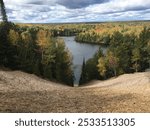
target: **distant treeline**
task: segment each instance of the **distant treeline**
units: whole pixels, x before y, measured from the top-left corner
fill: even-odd
[[[90,30],[91,28],[95,28],[95,25],[91,24],[17,24],[21,27],[26,27],[24,28],[29,27],[42,28],[47,29],[51,31],[52,36],[56,37],[59,36],[75,36],[82,32],[84,32]]]
[[[150,28],[150,22],[142,22],[138,21],[140,22],[121,22],[103,23],[99,23],[91,24],[93,23],[83,24],[84,23],[76,24],[17,24],[21,27],[33,27],[37,28],[38,27],[50,30],[52,35],[55,37],[60,36],[76,36],[75,40],[78,42],[82,43],[86,43],[104,45],[108,45],[110,44],[110,40],[113,35],[115,32],[119,32],[124,35],[128,34],[131,35],[139,36],[139,35],[142,31],[144,27],[149,28]]]
[[[95,44],[107,46],[110,44],[110,41],[114,33],[119,32],[124,36],[128,34],[131,35],[139,36],[139,35],[142,31],[144,27],[149,28],[150,28],[150,22],[117,22],[115,23],[100,23],[90,24],[86,24],[80,23],[82,24],[19,24],[20,27],[32,27],[39,28],[39,27],[50,30],[51,34],[55,37],[60,36],[76,36],[75,39],[77,42],[84,43]]]
[[[83,31],[79,33],[76,35],[76,39],[74,39],[78,42],[85,43],[95,44],[104,45],[109,45],[110,43],[110,41],[114,33],[119,32],[124,36],[128,34],[131,35],[139,36],[139,35],[142,31],[144,27],[150,28],[150,22],[127,22],[129,23],[125,22],[126,23],[122,22],[123,23],[119,22],[120,23],[107,23],[97,24],[92,28],[88,29],[87,31]]]

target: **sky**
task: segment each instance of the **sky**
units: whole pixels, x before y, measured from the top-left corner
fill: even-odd
[[[10,21],[22,23],[59,23],[78,22],[95,22],[116,21],[120,21],[141,20],[150,20],[150,0],[4,0],[7,12],[8,18]]]

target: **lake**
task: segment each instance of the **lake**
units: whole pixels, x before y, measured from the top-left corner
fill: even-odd
[[[92,58],[95,53],[99,50],[100,45],[96,45],[83,43],[79,43],[75,41],[75,37],[60,37],[63,38],[67,48],[68,48],[72,55],[73,59],[73,70],[75,79],[74,80],[74,86],[78,86],[79,84],[80,77],[82,68],[83,61],[85,58],[85,62],[86,61],[91,58]],[[103,47],[102,46],[102,50],[104,51],[107,49]]]

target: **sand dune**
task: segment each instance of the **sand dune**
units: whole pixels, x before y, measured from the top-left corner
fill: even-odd
[[[18,71],[6,71],[0,70],[0,112],[150,112],[150,72],[137,73],[133,74],[125,74],[118,77],[110,79],[106,81],[94,81],[81,87],[71,87],[64,85],[59,84],[44,80],[34,75]]]

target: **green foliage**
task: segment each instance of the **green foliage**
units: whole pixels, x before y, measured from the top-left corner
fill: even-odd
[[[144,26],[150,26],[149,22],[145,22],[141,23],[141,22],[132,23],[132,22],[125,23],[121,22],[123,23],[108,23],[94,24],[93,28],[91,28],[85,31],[82,30],[81,32],[76,35],[76,41],[83,43],[97,44],[102,45],[107,45],[105,46],[111,45],[110,41],[117,44],[118,43],[123,42],[121,41],[125,35],[132,35],[139,36],[139,35],[143,30]],[[145,35],[144,37],[147,35],[143,34]]]
[[[101,49],[99,49],[93,57],[93,58],[90,59],[86,61],[86,64],[84,59],[83,61],[82,70],[80,81],[79,84],[83,84],[91,80],[95,79],[99,79],[102,77],[99,76],[98,67],[97,69],[98,60],[102,55],[103,57],[103,53]]]
[[[4,66],[13,69],[18,69],[26,72],[35,74],[44,78],[54,81],[56,81],[67,84],[72,86],[73,84],[72,59],[69,52],[66,48],[63,40],[56,37],[57,36],[72,36],[76,35],[76,40],[85,43],[97,44],[102,45],[107,45],[108,48],[106,54],[103,54],[100,49],[92,58],[87,61],[83,60],[82,72],[80,82],[82,84],[94,79],[105,79],[122,74],[143,71],[150,66],[150,32],[149,23],[144,22],[132,23],[118,23],[96,24],[64,24],[56,25],[58,24],[50,25],[36,25],[28,24],[18,26],[8,22],[6,13],[5,8],[3,4],[1,4],[1,11],[3,15],[3,21],[5,22],[0,23],[0,66]],[[147,26],[144,28],[142,27]]]
[[[5,26],[5,23],[1,23],[0,28],[0,65],[14,69],[18,69],[26,72],[35,74],[44,78],[46,78],[50,80],[56,81],[67,84],[72,86],[73,84],[73,74],[71,66],[72,66],[72,60],[69,54],[68,50],[66,50],[64,42],[60,39],[54,38],[51,37],[51,32],[50,34],[48,30],[46,30],[39,28],[21,28],[13,25]]]
[[[147,51],[146,49],[147,53],[147,57],[146,60],[149,65],[149,69],[150,67],[150,44],[148,45],[147,46]]]
[[[100,47],[97,53],[96,51],[96,54],[92,57],[94,58],[89,59],[86,63],[87,78],[88,82],[89,81],[93,79],[100,79],[101,77],[100,78],[97,66],[99,58],[103,56],[104,55]]]
[[[11,44],[9,40],[8,35],[10,28],[13,28],[14,27],[12,23],[8,23],[2,22],[0,25],[0,65],[13,68],[14,70],[15,66],[15,62],[16,52],[16,47]]]
[[[133,64],[133,68],[137,73],[139,71],[140,63],[139,63],[141,58],[140,49],[138,48],[136,48],[132,50],[132,55],[131,60]]]
[[[28,32],[23,32],[25,33],[21,33],[21,38],[23,39],[19,42],[21,43],[18,43],[18,50],[17,54],[18,52],[19,61],[20,61],[18,65],[18,68],[25,71],[29,73],[34,73],[40,75],[39,71],[38,73],[37,70],[38,66],[37,65],[40,63],[41,59],[41,54],[39,50],[40,48],[34,41],[31,34]],[[36,65],[36,69],[35,68]],[[36,70],[36,72],[34,71]]]
[[[144,28],[141,32],[138,37],[133,34],[128,35],[130,34],[123,35],[119,32],[115,32],[112,36],[110,42],[110,46],[109,46],[105,55],[99,57],[98,59],[97,68],[100,76],[104,79],[110,78],[111,77],[121,75],[119,74],[129,73],[141,71],[145,71],[150,65],[150,29],[148,28]],[[91,64],[92,68],[91,66],[92,69],[96,66]],[[91,61],[95,58],[93,56],[93,58],[89,60]]]
[[[103,78],[103,79],[107,79],[105,78],[112,76],[117,76],[118,74],[119,59],[119,57],[118,59],[116,55],[115,57],[115,55],[112,51],[108,50],[106,54],[104,54],[106,55],[99,58],[97,66],[99,73]]]
[[[62,39],[56,39],[58,40],[53,39],[53,41],[44,49],[43,56],[43,63],[42,61],[44,68],[46,68],[44,67],[51,69],[49,70],[50,76],[49,76],[46,78],[55,79],[60,82],[64,82],[68,84],[69,85],[73,85],[73,73],[71,67],[72,64],[70,54],[69,56],[68,50],[65,49],[65,45]],[[44,71],[46,74],[43,75],[47,75],[47,73],[46,71]]]
[[[87,82],[87,73],[86,68],[85,59],[83,59],[82,70],[82,71],[79,83],[81,85]]]

